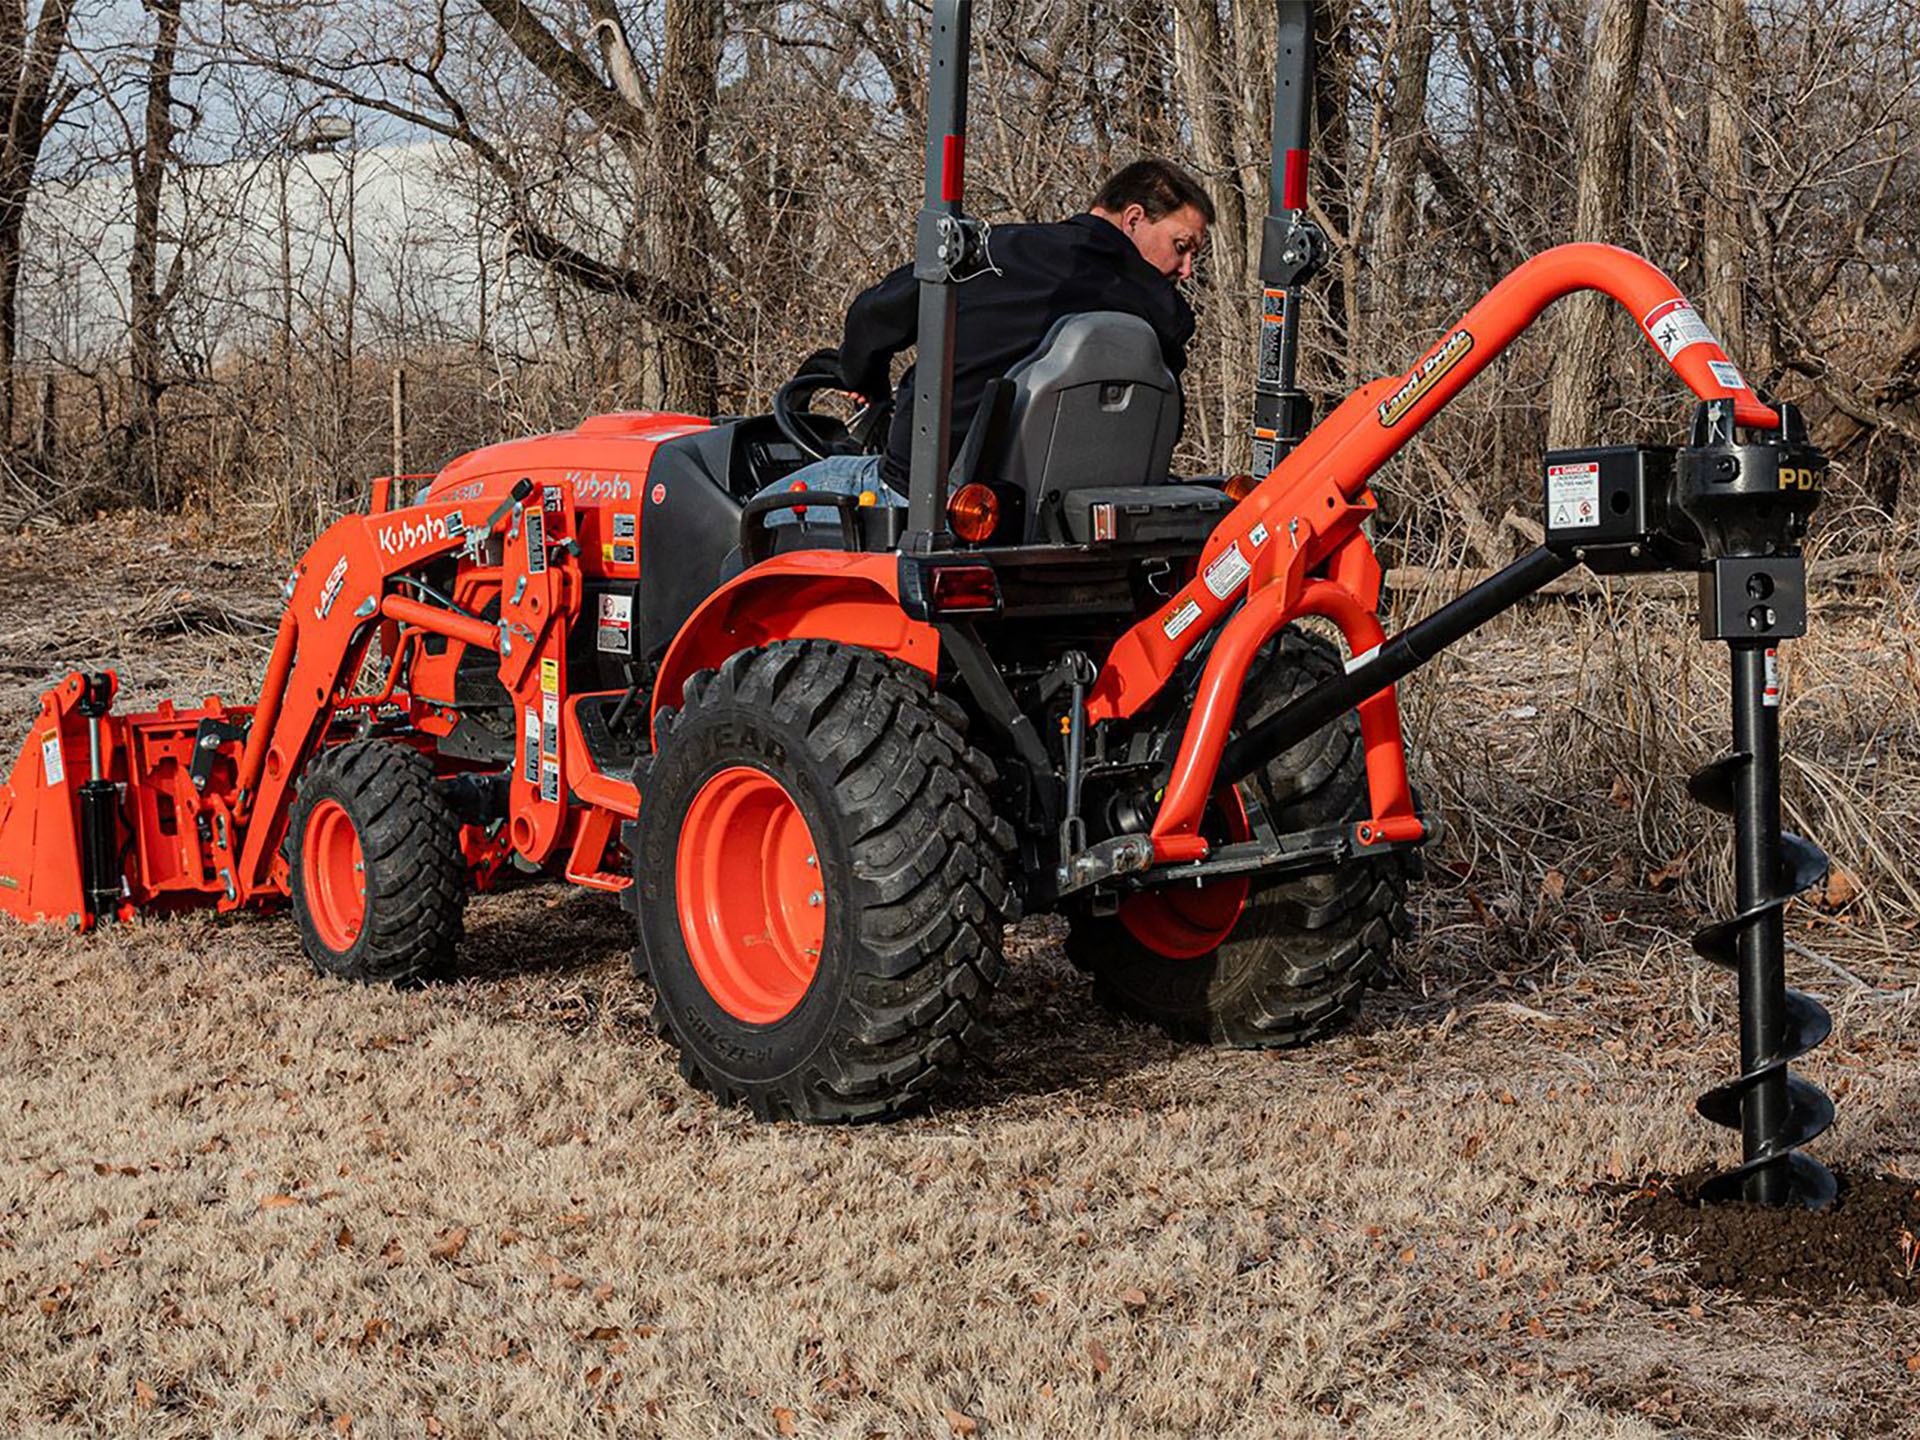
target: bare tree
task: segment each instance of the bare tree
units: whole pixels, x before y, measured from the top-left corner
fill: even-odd
[[[1618,241],[1628,194],[1633,112],[1647,18],[1647,0],[1605,0],[1601,6],[1581,100],[1573,239]],[[1551,445],[1575,445],[1595,438],[1609,353],[1613,350],[1604,298],[1584,293],[1563,302],[1555,327],[1556,343],[1549,428]]]
[[[158,271],[163,188],[173,156],[175,130],[173,86],[182,16],[181,0],[145,0],[157,28],[147,67],[143,134],[131,164],[133,211],[132,247],[129,262],[129,360],[132,391],[129,402],[128,457],[134,472],[133,491],[157,507],[168,501],[162,414],[162,402],[167,386],[163,364],[161,322],[181,276],[178,261],[163,286]]]
[[[13,377],[18,345],[18,300],[22,253],[22,227],[45,138],[77,91],[71,83],[55,84],[67,49],[74,5],[72,0],[43,0],[37,15],[30,18],[25,0],[12,0],[0,8],[0,157],[0,448],[11,453],[15,410]]]

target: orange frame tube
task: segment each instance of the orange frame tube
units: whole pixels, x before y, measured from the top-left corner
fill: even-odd
[[[1227,623],[1210,657],[1152,834],[1160,860],[1199,858],[1208,849],[1198,827],[1229,735],[1247,667],[1261,644],[1289,621],[1309,613],[1333,619],[1356,654],[1384,639],[1376,615],[1380,569],[1359,527],[1374,506],[1366,487],[1371,476],[1559,297],[1587,288],[1607,294],[1628,310],[1675,373],[1701,400],[1733,399],[1737,424],[1758,429],[1778,428],[1777,413],[1761,403],[1677,287],[1646,259],[1617,247],[1583,243],[1557,247],[1519,265],[1475,306],[1403,376],[1376,380],[1358,389],[1320,423],[1214,530],[1202,552],[1196,576],[1154,613],[1120,636],[1089,695],[1088,720],[1095,723],[1130,717],[1159,693],[1196,641],[1213,630],[1244,594],[1247,604]],[[1389,687],[1360,705],[1373,819],[1357,831],[1363,842],[1419,838],[1406,785],[1405,759],[1394,690]]]

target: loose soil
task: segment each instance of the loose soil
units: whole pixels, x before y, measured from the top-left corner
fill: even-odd
[[[1782,1300],[1820,1307],[1872,1301],[1914,1302],[1920,1294],[1920,1185],[1895,1175],[1841,1175],[1836,1201],[1818,1214],[1795,1206],[1774,1207],[1740,1203],[1703,1204],[1698,1193],[1704,1173],[1648,1182],[1622,1204],[1624,1223],[1653,1240],[1656,1254],[1680,1260],[1695,1283],[1753,1300]]]

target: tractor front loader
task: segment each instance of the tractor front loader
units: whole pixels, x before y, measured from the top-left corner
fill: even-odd
[[[112,676],[75,675],[48,694],[0,804],[0,909],[81,927],[152,908],[290,904],[316,965],[361,980],[404,980],[452,961],[464,898],[514,868],[616,893],[636,913],[637,957],[688,1078],[767,1117],[838,1120],[891,1115],[924,1097],[967,1056],[1003,967],[1002,929],[1021,913],[1064,912],[1071,954],[1107,1001],[1196,1040],[1261,1047],[1313,1040],[1347,1020],[1403,930],[1412,852],[1436,833],[1411,788],[1394,684],[1434,654],[1569,569],[1697,572],[1703,636],[1729,645],[1735,674],[1733,751],[1696,780],[1696,794],[1736,817],[1740,910],[1698,943],[1741,977],[1741,1073],[1700,1108],[1743,1132],[1744,1158],[1721,1188],[1757,1200],[1825,1204],[1832,1179],[1795,1148],[1826,1126],[1832,1107],[1787,1066],[1826,1032],[1824,1011],[1783,985],[1781,908],[1824,864],[1813,846],[1779,832],[1777,646],[1806,627],[1801,540],[1826,467],[1792,408],[1763,403],[1677,288],[1647,260],[1607,245],[1569,244],[1521,264],[1403,373],[1365,384],[1316,424],[1296,381],[1296,296],[1328,257],[1306,204],[1311,7],[1281,2],[1254,436],[1265,477],[1256,485],[1169,476],[1181,396],[1144,321],[1106,312],[1071,317],[990,392],[960,446],[951,446],[955,287],[987,265],[985,227],[963,212],[969,3],[937,0],[916,263],[921,298],[911,496],[900,510],[854,496],[762,494],[815,456],[855,452],[883,426],[842,424],[805,407],[819,374],[788,382],[768,415],[728,420],[628,412],[462,456],[408,498],[377,481],[369,511],[334,523],[297,566],[259,700],[117,715]],[[1380,625],[1381,566],[1367,538],[1371,477],[1556,298],[1586,288],[1617,300],[1699,404],[1686,444],[1583,448],[1545,457],[1545,544],[1396,636]]]

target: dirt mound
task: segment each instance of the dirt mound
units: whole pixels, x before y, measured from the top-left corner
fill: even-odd
[[[1821,1213],[1737,1203],[1706,1205],[1697,1194],[1706,1172],[1648,1180],[1630,1193],[1621,1209],[1622,1222],[1653,1237],[1660,1254],[1690,1260],[1690,1274],[1698,1283],[1753,1299],[1781,1299],[1819,1305],[1861,1300],[1920,1301],[1920,1183],[1889,1175],[1839,1176],[1839,1193],[1833,1206]]]

